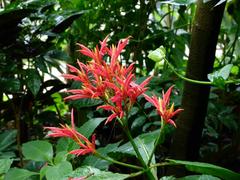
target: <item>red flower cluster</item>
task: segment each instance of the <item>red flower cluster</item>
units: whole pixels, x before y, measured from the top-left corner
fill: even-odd
[[[119,41],[117,46],[112,45],[111,47],[107,47],[107,42],[108,36],[100,43],[100,49],[97,45],[93,51],[89,49],[80,43],[79,45],[81,49],[79,50],[82,54],[91,58],[92,60],[85,64],[78,61],[79,70],[76,68],[68,64],[69,70],[72,74],[64,74],[63,76],[67,79],[71,79],[82,83],[82,89],[67,90],[73,94],[65,98],[65,100],[73,100],[85,98],[94,98],[104,100],[105,105],[97,107],[107,110],[112,111],[112,115],[109,116],[106,122],[107,123],[111,121],[115,118],[120,118],[120,119],[124,116],[124,112],[128,112],[129,110],[135,102],[138,96],[142,95],[147,89],[145,86],[149,83],[151,77],[148,78],[139,85],[135,83],[135,75],[133,74],[134,64],[132,64],[128,67],[121,65],[119,61],[120,57],[120,54],[127,44],[130,37]],[[107,57],[109,58],[109,64],[103,59]]]
[[[61,123],[61,128],[53,127],[44,127],[44,129],[52,131],[50,132],[52,133],[47,136],[50,137],[67,137],[73,139],[80,147],[80,149],[73,150],[68,153],[73,154],[74,154],[78,156],[81,155],[83,155],[96,152],[95,151],[95,135],[92,136],[92,142],[91,142],[84,136],[78,132],[76,131],[74,123],[74,114],[72,109],[71,116],[71,125],[72,127],[67,126],[69,125],[62,125]],[[85,144],[83,143],[84,141],[85,143]]]
[[[162,118],[165,123],[167,124],[167,123],[171,124],[176,127],[176,125],[174,121],[172,119],[174,116],[184,110],[182,109],[178,109],[174,111],[174,103],[169,107],[170,95],[172,91],[173,87],[172,85],[167,91],[166,93],[162,92],[163,96],[162,99],[155,96],[149,97],[148,95],[144,94],[144,96],[146,99],[148,101],[156,107],[157,111]]]

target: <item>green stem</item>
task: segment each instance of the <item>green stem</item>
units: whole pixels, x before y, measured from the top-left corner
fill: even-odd
[[[98,157],[109,162],[110,162],[123,166],[139,170],[142,170],[143,168],[139,166],[134,165],[125,163],[115,160],[111,158],[106,157],[102,155],[98,152],[96,151],[94,155],[97,157]]]
[[[213,85],[215,84],[209,81],[201,81],[188,78],[184,76],[177,72],[171,63],[165,58],[164,59],[167,63],[172,71],[180,78],[186,81],[197,84],[208,85]],[[235,79],[237,80],[231,80],[225,81],[225,84],[227,84],[240,83],[240,79]]]
[[[149,166],[151,162],[156,149],[159,143],[161,143],[161,141],[162,141],[164,137],[163,138],[164,134],[164,130],[165,124],[162,118],[161,119],[161,125],[160,132],[157,138],[154,143],[154,146],[149,158],[147,166],[148,165]]]
[[[134,150],[137,155],[137,157],[142,165],[146,171],[146,175],[148,176],[149,180],[155,180],[155,177],[154,176],[147,165],[144,161],[141,155],[135,142],[134,141],[134,140],[127,126],[123,126],[123,129],[129,139],[130,142]]]

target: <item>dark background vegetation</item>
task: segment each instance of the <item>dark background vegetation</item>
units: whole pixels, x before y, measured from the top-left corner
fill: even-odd
[[[139,80],[151,74],[155,75],[150,84],[150,90],[160,95],[161,91],[174,83],[175,89],[172,97],[176,107],[183,106],[185,113],[179,117],[177,123],[179,127],[172,138],[167,139],[157,157],[159,159],[169,156],[181,159],[202,161],[220,165],[239,172],[240,157],[240,88],[239,83],[225,83],[226,79],[216,76],[212,86],[187,83],[176,75],[163,60],[156,62],[148,58],[148,53],[162,45],[166,50],[166,58],[174,67],[177,72],[192,79],[207,81],[207,74],[220,71],[225,65],[232,64],[228,80],[239,80],[240,51],[239,34],[240,18],[240,4],[237,0],[227,2],[223,1],[218,5],[213,1],[204,4],[199,1],[198,7],[203,8],[196,11],[197,7],[194,0],[171,0],[165,2],[154,0],[109,0],[101,1],[83,0],[49,0],[15,1],[0,0],[0,30],[0,158],[12,157],[16,159],[14,166],[24,166],[24,162],[21,152],[21,145],[27,141],[44,138],[43,126],[56,126],[60,123],[68,123],[70,108],[73,107],[79,111],[75,114],[77,126],[93,118],[104,117],[108,114],[101,111],[96,111],[96,106],[101,102],[90,100],[81,100],[69,103],[65,103],[62,98],[66,96],[65,90],[80,85],[69,82],[64,82],[58,74],[66,72],[66,63],[76,65],[76,59],[85,62],[87,59],[78,53],[76,43],[81,43],[93,49],[106,35],[110,35],[109,44],[116,43],[119,39],[132,36],[126,50],[122,55],[123,63],[128,64],[135,61],[136,67],[136,73]],[[146,106],[143,99],[139,99],[138,106],[134,107],[130,119],[131,130],[135,136],[159,127],[158,117],[150,107]],[[102,125],[96,129],[100,147],[120,140],[122,135],[118,128],[113,123],[106,126]],[[112,166],[113,170],[120,171],[117,167]],[[216,8],[210,3],[215,3]]]

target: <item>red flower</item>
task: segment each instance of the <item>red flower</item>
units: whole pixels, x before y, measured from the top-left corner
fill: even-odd
[[[79,43],[81,53],[93,59],[86,64],[84,64],[78,61],[79,70],[76,68],[70,65],[67,66],[72,74],[64,74],[63,76],[67,79],[78,81],[82,83],[82,89],[67,90],[73,94],[65,98],[65,100],[75,100],[85,98],[89,98],[102,99],[105,105],[98,107],[106,110],[110,110],[114,113],[108,117],[106,123],[111,121],[115,118],[123,118],[125,112],[130,110],[137,98],[141,95],[147,90],[146,85],[150,82],[151,77],[148,78],[143,82],[140,85],[135,83],[135,75],[133,74],[134,66],[133,62],[129,67],[120,65],[120,54],[127,44],[130,37],[124,39],[119,41],[117,46],[112,45],[111,47],[107,47],[107,37],[100,43],[101,47],[96,46],[95,50],[91,50]],[[102,57],[108,57],[110,61],[108,64]]]
[[[92,142],[91,142],[84,136],[78,132],[76,131],[74,123],[74,116],[73,111],[72,109],[71,116],[71,125],[72,127],[67,126],[69,125],[61,125],[61,128],[53,127],[45,127],[43,128],[51,131],[51,134],[47,135],[49,137],[67,137],[73,139],[80,147],[80,149],[77,149],[69,152],[70,154],[74,154],[78,156],[80,155],[84,155],[90,153],[94,153],[95,151],[95,135],[92,136]]]
[[[173,87],[172,85],[167,91],[165,94],[163,91],[163,97],[162,99],[155,96],[149,97],[148,95],[144,94],[144,96],[146,99],[148,101],[156,107],[157,111],[162,118],[165,123],[167,123],[171,124],[176,127],[176,125],[174,121],[172,119],[174,116],[184,110],[182,109],[178,109],[174,111],[174,102],[169,108],[170,95],[172,91]]]

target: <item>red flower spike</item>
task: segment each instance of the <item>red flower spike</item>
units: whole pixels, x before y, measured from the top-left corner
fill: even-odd
[[[128,42],[130,37],[128,37],[118,42],[117,46],[111,45],[113,46],[109,47],[107,45],[108,36],[101,42],[100,40],[100,48],[97,47],[93,50],[88,49],[88,48],[81,44],[77,44],[80,46],[80,52],[84,55],[89,57],[93,60],[87,62],[87,64],[84,64],[78,61],[79,69],[75,68],[70,65],[69,69],[72,74],[68,74],[62,75],[67,79],[71,79],[82,83],[82,89],[76,89],[66,91],[73,94],[65,98],[65,100],[75,100],[85,98],[91,98],[100,99],[105,102],[105,106],[97,107],[109,110],[113,113],[107,118],[106,124],[116,118],[123,118],[124,114],[132,107],[138,97],[144,93],[147,89],[146,87],[152,77],[147,78],[144,82],[143,81],[140,85],[135,83],[135,76],[133,73],[134,67],[134,63],[127,67],[121,65],[119,61],[120,59],[120,54],[126,46]],[[108,56],[110,60],[110,63],[105,62],[103,58],[104,56]]]
[[[173,87],[172,85],[167,91],[165,94],[163,91],[163,97],[162,99],[155,96],[149,97],[148,95],[144,94],[145,99],[156,107],[157,111],[162,118],[165,123],[167,124],[171,124],[176,127],[176,125],[174,121],[172,119],[173,117],[182,111],[184,110],[182,109],[178,109],[174,111],[174,102],[169,108],[170,95],[172,91]]]
[[[67,137],[73,139],[80,147],[80,149],[77,149],[69,152],[70,154],[74,154],[78,156],[81,155],[83,155],[91,153],[95,153],[95,135],[92,135],[92,140],[91,142],[84,136],[78,132],[76,131],[74,121],[74,114],[72,109],[71,116],[71,125],[72,127],[67,126],[69,125],[61,125],[61,128],[53,127],[44,127],[45,130],[49,130],[52,132],[46,136],[51,137]]]

